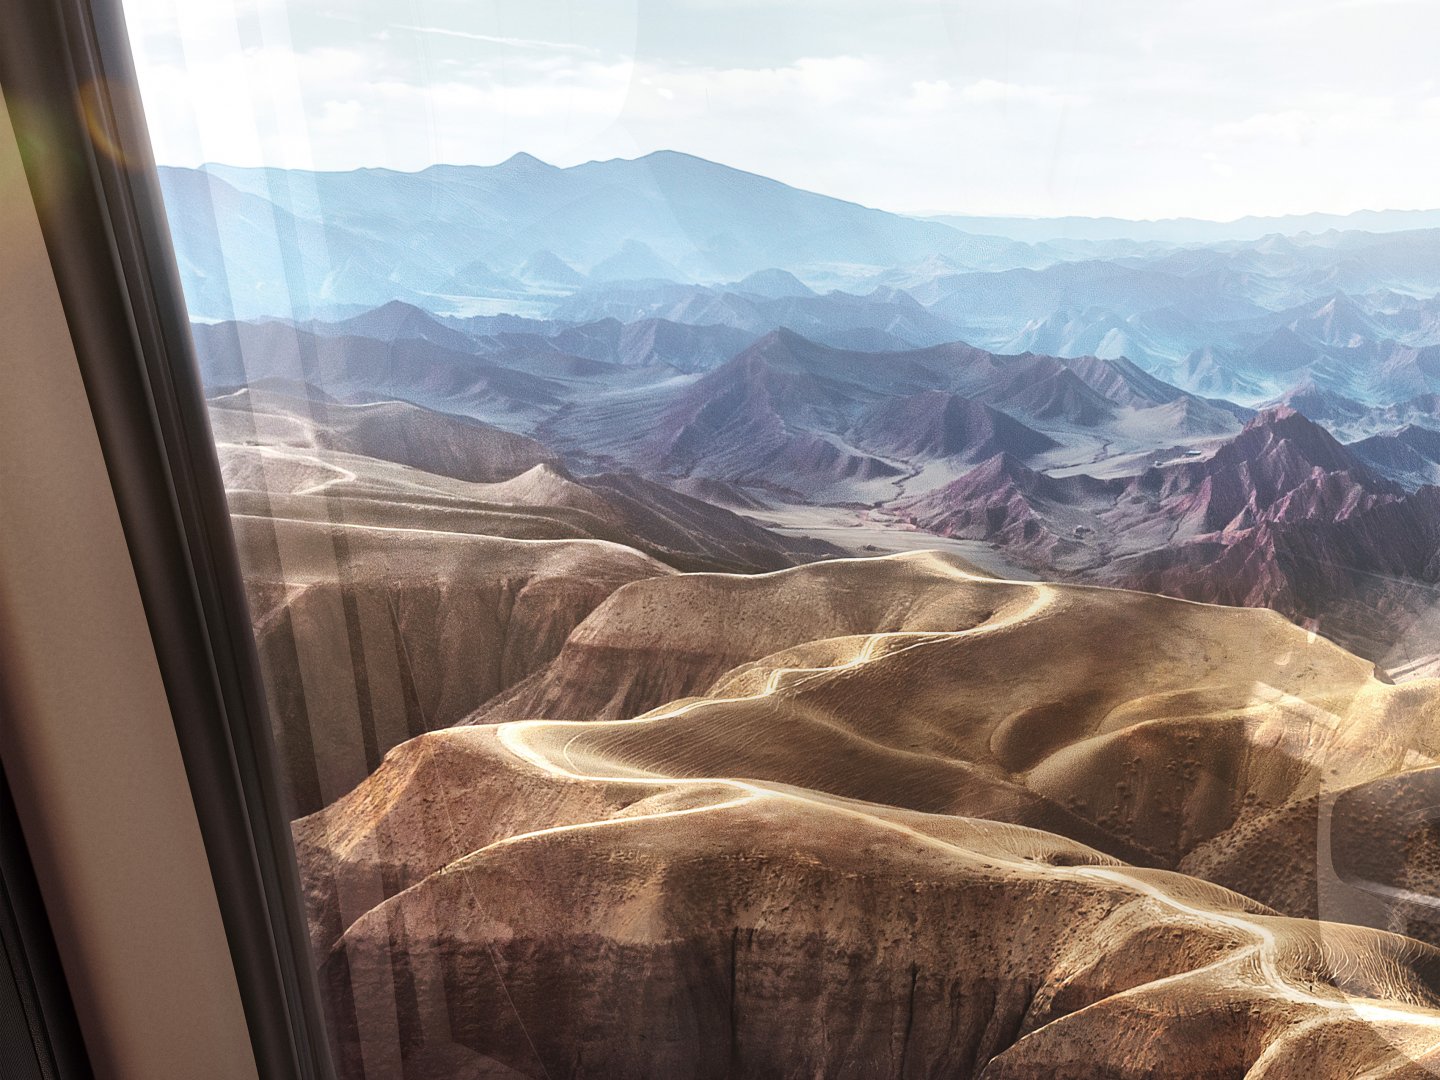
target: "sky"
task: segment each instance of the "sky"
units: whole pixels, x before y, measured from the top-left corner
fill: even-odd
[[[1208,218],[1369,209],[1429,209],[1440,205],[1440,69],[1434,61],[1440,3],[1429,0],[124,0],[156,153],[161,164],[223,163],[340,170],[371,166],[413,171],[435,163],[494,164],[521,150],[558,165],[678,149],[830,195],[905,213]]]

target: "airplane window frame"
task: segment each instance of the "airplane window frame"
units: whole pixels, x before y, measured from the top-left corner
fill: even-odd
[[[57,948],[21,830],[9,782],[0,767],[0,1019],[6,1026],[0,1033],[0,1052],[17,1053],[28,1039],[34,1057],[5,1057],[6,1076],[33,1076],[38,1080],[93,1080],[94,1073],[87,1057],[70,993],[62,971]],[[8,1039],[16,1034],[14,1047]]]
[[[102,447],[171,709],[216,890],[260,1076],[324,1080],[332,1074],[315,976],[305,960],[307,935],[286,816],[282,810],[265,701],[218,464],[207,418],[172,247],[119,0],[29,0],[8,11],[0,44],[0,76]]]

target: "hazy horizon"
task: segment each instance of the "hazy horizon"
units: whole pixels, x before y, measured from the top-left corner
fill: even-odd
[[[492,164],[522,150],[562,167],[670,148],[847,200],[913,215],[1231,219],[1430,206],[1440,153],[1440,85],[1427,75],[1427,45],[1440,31],[1440,9],[1410,0],[1281,0],[1258,13],[1239,0],[1151,6],[1125,0],[1101,11],[1065,0],[1026,0],[1008,5],[905,0],[881,10],[854,0],[717,3],[713,0],[471,5],[449,0],[398,10],[393,0],[368,0],[339,14],[312,0],[232,0],[198,8],[172,0],[127,0],[131,36],[162,163],[189,166],[209,161],[329,170],[376,166],[414,172],[437,162]]]
[[[1245,214],[1230,218],[1207,218],[1183,215],[1150,218],[1114,215],[1056,215],[989,213],[967,213],[955,211],[901,211],[884,205],[868,204],[821,189],[812,189],[786,184],[791,187],[847,202],[920,219],[964,218],[1044,222],[1072,218],[1083,220],[1141,224],[1157,224],[1189,222],[1221,225],[1234,224],[1249,220],[1276,220],[1313,217],[1344,217],[1440,213],[1440,203],[1412,206],[1369,206],[1348,210],[1336,210],[1320,207],[1275,214]],[[504,165],[516,158],[529,158],[556,169],[564,170],[616,161],[637,161],[660,154],[679,154],[725,168],[748,173],[781,183],[785,181],[720,161],[663,147],[644,154],[625,157],[593,158],[570,165],[561,165],[525,150],[518,150],[501,160],[481,162],[437,162],[411,169],[372,165],[358,165],[348,168],[326,169],[307,169],[295,166],[255,165],[215,160],[189,165],[160,162],[161,168],[232,169],[272,168],[321,173],[347,173],[371,171],[416,175],[435,168],[462,168],[493,169]]]

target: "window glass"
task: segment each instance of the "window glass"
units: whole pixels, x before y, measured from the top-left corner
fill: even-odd
[[[332,1044],[342,1078],[1127,1076],[1412,1077],[1440,1071],[1440,798],[1440,210],[1434,4],[1350,0],[1192,3],[525,2],[127,0],[129,25],[247,587]]]

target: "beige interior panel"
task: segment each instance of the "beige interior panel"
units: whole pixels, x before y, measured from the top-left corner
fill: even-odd
[[[0,107],[0,473],[0,747],[97,1077],[119,1080],[252,1080],[257,1074],[230,956],[175,734],[108,478],[7,113]]]

